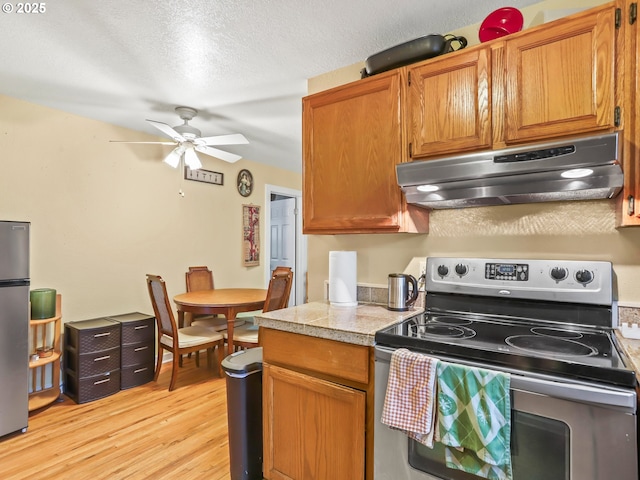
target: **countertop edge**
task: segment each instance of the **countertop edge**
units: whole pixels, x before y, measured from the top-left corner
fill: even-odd
[[[332,306],[327,302],[312,302],[306,304],[256,315],[255,320],[257,325],[263,327],[348,343],[367,346],[373,346],[375,342],[375,333],[379,330],[398,323],[408,318],[421,314],[425,310],[419,306],[403,312],[390,311],[384,305],[367,303],[361,303],[353,307],[340,307]]]

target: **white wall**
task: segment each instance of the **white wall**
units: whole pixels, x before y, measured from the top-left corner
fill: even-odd
[[[232,164],[201,155],[203,168],[224,173],[224,186],[219,186],[184,180],[182,173],[161,162],[170,146],[109,144],[109,140],[160,140],[155,137],[0,95],[0,219],[31,221],[31,268],[32,288],[53,287],[63,296],[63,320],[70,321],[133,311],[152,313],[145,282],[145,273],[159,274],[166,280],[170,297],[185,290],[184,272],[189,265],[207,265],[213,270],[216,287],[242,286],[264,288],[265,250],[259,267],[242,267],[241,262],[242,232],[241,228],[242,204],[253,203],[264,207],[264,185],[268,184],[301,190],[301,178],[299,174],[269,167],[244,159]],[[253,173],[256,188],[249,198],[240,197],[236,189],[237,172],[246,167]],[[265,234],[262,220],[261,243],[263,247]],[[184,197],[177,195],[180,188],[186,193]]]

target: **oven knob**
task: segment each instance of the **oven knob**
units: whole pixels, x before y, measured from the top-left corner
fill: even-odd
[[[467,274],[468,272],[468,268],[466,265],[462,264],[457,264],[455,268],[455,272],[461,277]]]
[[[567,273],[568,273],[566,268],[558,267],[553,267],[550,274],[552,278],[558,282],[559,281],[563,280],[567,277]]]
[[[576,281],[581,284],[585,285],[589,283],[593,280],[593,273],[587,270],[580,270],[576,272],[575,277]]]
[[[441,275],[439,276],[444,277],[448,275],[449,270],[447,266],[443,265],[439,265],[437,269],[438,275]]]

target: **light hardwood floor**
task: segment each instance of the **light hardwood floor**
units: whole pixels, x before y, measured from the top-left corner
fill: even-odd
[[[196,369],[194,359],[184,359],[184,367],[180,370],[175,391],[169,393],[170,364],[164,364],[158,381],[120,392],[109,397],[80,405],[63,395],[63,401],[31,414],[27,432],[3,437],[0,441],[0,479],[31,479],[115,480],[126,479],[195,479],[230,480],[226,402],[226,379],[218,378],[216,364],[212,370],[207,369],[205,361]]]

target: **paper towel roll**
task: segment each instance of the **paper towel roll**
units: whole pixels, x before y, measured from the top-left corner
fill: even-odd
[[[331,305],[338,306],[357,306],[357,252],[353,251],[329,251],[329,300]]]

